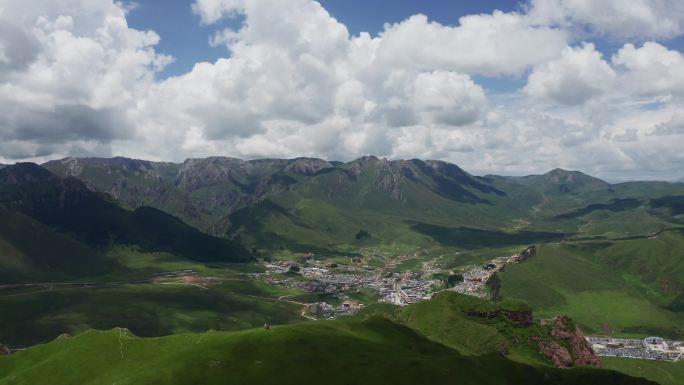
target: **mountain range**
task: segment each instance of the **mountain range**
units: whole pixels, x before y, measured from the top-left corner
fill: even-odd
[[[664,182],[631,182],[612,184],[579,172],[555,169],[545,174],[522,177],[474,176],[455,165],[441,161],[405,160],[389,160],[368,156],[344,163],[311,158],[244,160],[221,157],[189,159],[182,163],[154,162],[122,158],[67,158],[42,164],[44,168],[59,176],[79,178],[91,190],[107,194],[129,210],[149,206],[165,211],[213,235],[224,237],[240,236],[250,247],[271,248],[285,244],[298,250],[311,249],[335,250],[334,245],[355,243],[354,235],[361,229],[368,231],[376,242],[391,242],[407,237],[413,242],[424,245],[426,235],[441,242],[447,236],[481,230],[478,234],[486,237],[490,231],[497,238],[502,232],[516,233],[523,238],[545,239],[570,236],[579,232],[580,227],[593,222],[592,213],[599,211],[607,215],[602,221],[616,220],[628,208],[648,217],[647,226],[623,231],[623,235],[652,232],[667,227],[673,221],[668,198],[684,192],[684,185]],[[581,232],[595,236],[613,236],[604,229],[589,228]],[[653,197],[665,200],[652,202]]]

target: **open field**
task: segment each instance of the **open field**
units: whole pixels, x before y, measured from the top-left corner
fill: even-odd
[[[637,360],[624,358],[602,357],[603,368],[614,370],[636,377],[642,377],[657,382],[662,385],[680,385],[684,377],[684,362],[678,362],[674,363],[670,362],[645,360]]]
[[[301,306],[266,299],[299,292],[252,281],[222,283],[205,289],[190,285],[134,284],[88,289],[78,288],[22,293],[0,294],[0,312],[3,316],[3,321],[0,325],[0,341],[13,347],[24,347],[35,343],[46,342],[63,333],[75,334],[91,328],[100,329],[110,329],[114,327],[124,327],[141,336],[158,336],[186,332],[199,332],[209,330],[236,330],[260,326],[265,323],[278,324],[305,321],[300,315]]]

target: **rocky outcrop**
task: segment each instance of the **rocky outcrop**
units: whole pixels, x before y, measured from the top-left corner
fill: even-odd
[[[555,341],[539,341],[539,346],[545,357],[553,361],[556,366],[563,368],[574,366],[587,366],[600,367],[601,363],[600,359],[593,351],[589,343],[579,328],[570,318],[564,316],[560,316],[550,320],[544,320],[541,324],[550,328],[550,335]],[[566,358],[566,352],[571,358],[569,364]]]
[[[526,248],[526,249],[519,253],[520,259],[522,261],[526,260],[536,255],[536,247],[537,246],[533,245]]]
[[[541,350],[545,357],[551,361],[556,367],[561,368],[571,368],[574,363],[573,359],[569,351],[564,347],[554,341],[540,341],[539,346]]]
[[[219,183],[239,179],[250,171],[252,167],[246,162],[240,159],[225,157],[210,157],[199,159],[187,159],[181,167],[176,178],[175,185],[186,192],[191,192],[200,188],[215,185]]]
[[[503,314],[515,325],[519,327],[527,327],[533,324],[533,314],[531,310],[526,311],[503,311]]]
[[[285,167],[285,171],[291,172],[296,174],[309,176],[314,174],[324,169],[329,168],[334,166],[330,163],[321,159],[311,158],[297,158],[290,161],[288,165]]]
[[[533,315],[531,310],[521,310],[517,311],[509,310],[497,310],[495,311],[490,311],[486,312],[480,311],[470,311],[466,312],[466,316],[473,317],[491,320],[499,318],[503,316],[516,326],[521,327],[527,327],[533,324]]]
[[[1,344],[0,345],[0,355],[7,355],[11,354],[11,351],[9,347],[5,345]]]

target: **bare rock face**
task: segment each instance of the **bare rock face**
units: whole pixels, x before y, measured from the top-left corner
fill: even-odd
[[[544,323],[551,327],[551,336],[557,341],[569,346],[570,350],[569,353],[572,359],[572,366],[587,366],[600,367],[601,363],[600,359],[594,352],[579,327],[574,324],[568,317],[560,316]],[[539,344],[546,357],[553,360],[553,354],[557,354],[564,355],[561,353],[552,353],[548,343],[543,341]],[[548,350],[551,356],[547,355]]]
[[[313,158],[298,158],[291,161],[285,168],[286,171],[301,175],[312,175],[324,169],[329,168],[334,166],[332,164],[324,160]]]
[[[573,359],[570,353],[567,349],[556,342],[552,341],[542,341],[538,344],[541,350],[545,357],[553,362],[554,366],[561,368],[569,368],[573,366]]]
[[[533,324],[533,315],[531,310],[527,311],[505,311],[504,313],[507,318],[515,325],[519,327],[527,327]]]
[[[496,319],[502,316],[505,317],[512,322],[515,326],[520,327],[527,327],[533,324],[533,314],[531,310],[522,310],[518,311],[506,310],[497,310],[495,311],[484,312],[478,311],[470,311],[466,313],[469,317],[474,317],[491,320]]]
[[[239,159],[224,157],[210,157],[199,159],[189,159],[184,162],[180,169],[175,184],[185,191],[190,192],[199,188],[214,185],[221,182],[225,182],[243,175],[250,171],[251,165],[244,161]]]

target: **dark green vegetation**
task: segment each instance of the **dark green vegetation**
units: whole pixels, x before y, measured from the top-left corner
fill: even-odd
[[[232,241],[211,236],[187,225],[177,218],[156,209],[144,207],[131,211],[122,208],[106,196],[87,189],[81,181],[73,178],[59,178],[40,166],[27,163],[0,168],[0,210],[4,219],[0,225],[0,245],[6,252],[0,259],[0,266],[6,266],[0,273],[4,283],[48,278],[58,279],[68,276],[74,277],[100,275],[115,268],[115,261],[105,261],[101,254],[108,248],[119,244],[137,245],[148,251],[167,251],[191,259],[207,262],[247,261],[250,257],[242,246]]]
[[[155,284],[146,283],[118,285],[107,285],[97,288],[68,288],[53,290],[38,289],[0,296],[0,308],[3,314],[0,326],[0,341],[12,347],[24,347],[49,341],[63,333],[76,334],[91,328],[98,329],[110,329],[116,327],[126,327],[139,336],[160,336],[185,332],[202,332],[208,330],[234,330],[257,327],[267,322],[271,324],[282,324],[304,320],[299,314],[301,306],[268,299],[291,293],[259,282],[240,281],[224,283],[204,289],[195,286]]]
[[[153,339],[136,337],[126,330],[89,331],[74,337],[63,336],[48,344],[36,346],[0,359],[0,384],[35,384],[49,378],[51,384],[144,384],[153,383],[176,384],[297,384],[321,381],[332,384],[413,384],[417,383],[492,384],[646,384],[650,382],[603,370],[589,369],[563,370],[517,363],[496,354],[480,356],[465,356],[446,346],[432,341],[409,328],[377,315],[363,320],[325,321],[235,332],[209,332],[198,334],[183,334]]]
[[[528,339],[534,335],[547,337],[546,332],[532,324],[532,311],[528,305],[517,301],[506,301],[496,304],[474,297],[456,294],[452,292],[444,292],[437,295],[430,301],[420,302],[397,311],[394,316],[398,321],[419,331],[430,338],[458,350],[464,354],[479,355],[497,353],[508,354],[519,349],[531,360],[542,362],[545,360],[538,353],[538,348],[529,349]],[[508,314],[522,317],[520,325],[508,318]]]

